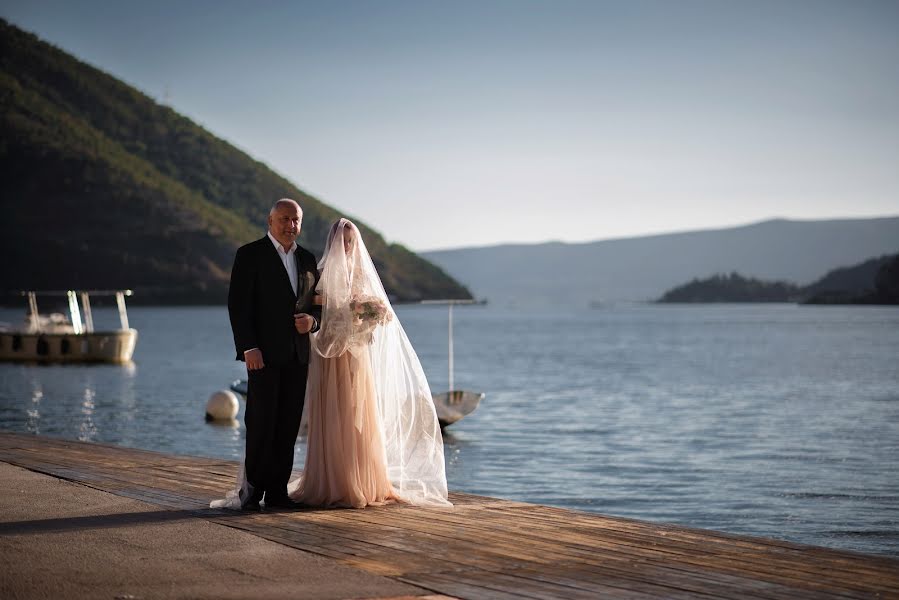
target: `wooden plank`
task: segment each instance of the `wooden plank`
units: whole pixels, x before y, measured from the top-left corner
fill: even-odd
[[[543,571],[521,572],[519,576],[535,578],[544,581],[559,582],[579,589],[594,590],[599,582],[602,587],[615,586],[631,590],[641,590],[658,596],[667,597],[676,593],[663,588],[671,588],[681,593],[720,598],[730,598],[736,589],[747,597],[775,600],[787,600],[818,599],[824,597],[839,598],[843,595],[801,590],[793,586],[781,586],[744,578],[723,579],[719,577],[713,580],[697,577],[691,574],[658,567],[640,568],[630,565],[615,566],[611,564],[606,566],[576,567],[568,565],[560,565],[550,573]]]
[[[567,569],[565,578],[556,573],[552,576],[545,576],[541,573],[518,572],[493,574],[490,578],[494,581],[506,581],[507,587],[520,586],[524,589],[528,586],[534,587],[538,585],[547,593],[552,593],[554,597],[575,597],[594,598],[608,595],[635,594],[652,598],[662,597],[673,600],[691,600],[695,599],[714,600],[726,600],[730,597],[705,586],[682,587],[670,581],[644,581],[621,577],[614,577],[594,570],[574,569]],[[725,593],[731,593],[731,588]]]
[[[485,587],[476,583],[470,583],[454,575],[428,574],[412,578],[398,577],[399,581],[441,593],[463,598],[490,600],[519,600],[523,598],[539,598],[539,596],[522,594],[517,590],[504,590]],[[635,598],[632,600],[649,600],[645,598]],[[614,597],[608,596],[610,600]]]
[[[586,528],[604,529],[608,528],[625,530],[632,529],[651,529],[654,536],[662,536],[672,539],[699,540],[705,544],[711,541],[718,543],[728,543],[742,547],[764,549],[772,551],[795,550],[806,552],[814,552],[830,559],[840,561],[850,560],[855,553],[799,544],[768,538],[752,537],[707,530],[697,530],[677,525],[649,523],[615,517],[604,516],[601,520],[592,519],[590,513],[580,513],[552,507],[540,507],[540,511],[527,517],[532,520],[538,520],[545,516],[550,523],[557,523],[559,515],[566,519],[583,515],[588,518],[571,525],[579,529]],[[869,562],[877,562],[880,558],[885,564],[891,562],[889,558],[867,555],[859,555]]]
[[[595,546],[593,551],[574,556],[568,555],[559,555],[549,556],[553,551],[553,546],[546,544],[535,544],[533,540],[527,540],[527,544],[522,544],[522,539],[517,541],[513,538],[501,539],[502,535],[497,533],[500,529],[492,530],[493,534],[482,539],[477,542],[485,546],[484,552],[488,552],[491,544],[508,544],[512,546],[529,548],[531,552],[539,553],[543,562],[549,557],[551,562],[559,563],[579,560],[585,564],[599,567],[607,564],[611,561],[619,561],[623,559],[621,552],[597,553]],[[681,569],[679,573],[688,572],[693,579],[702,579],[709,581],[724,579],[729,585],[733,585],[735,579],[732,574],[718,573],[711,574],[698,570],[708,566],[701,562],[697,562],[687,571]],[[447,538],[441,541],[441,545],[445,547],[444,556],[448,553],[452,556],[455,549],[452,540]],[[362,511],[365,518],[372,519],[378,516],[372,511]],[[826,586],[811,583],[812,587],[826,590]],[[413,528],[417,524],[405,522],[404,527]],[[745,569],[736,571],[746,580]],[[777,583],[773,583],[767,586],[772,589],[779,587]],[[668,559],[664,564],[670,568],[671,563]],[[799,585],[806,585],[805,581],[799,580]],[[426,528],[434,530],[430,524]],[[794,586],[795,590],[799,593],[799,589]],[[631,561],[631,564],[641,564]],[[759,584],[765,583],[759,579]],[[559,545],[558,539],[555,545]]]
[[[800,550],[792,550],[789,555],[782,553],[778,556],[764,555],[762,563],[766,563],[774,558],[778,558],[778,569],[788,567],[798,572],[798,567],[802,567],[808,574],[821,575],[835,579],[844,571],[843,566],[850,569],[842,579],[849,583],[854,583],[860,573],[879,573],[876,568],[867,568],[864,561],[868,558],[864,555],[846,554],[836,554],[844,558],[842,565],[834,565],[832,561],[825,565],[821,563],[834,556],[833,551],[827,551],[813,563],[794,558]],[[560,546],[559,541],[564,541],[565,552],[593,553],[597,550],[596,540],[582,535],[576,540],[571,536],[560,536],[558,532],[551,528],[541,531],[533,526],[527,536],[527,544],[546,547],[547,540],[551,545]],[[662,541],[652,543],[651,552],[672,552],[692,558],[702,554],[710,554],[708,549],[699,544],[692,543],[688,546],[673,544]],[[741,548],[730,548],[724,550],[718,549],[714,554],[720,557],[728,557],[732,560],[745,561],[747,557],[756,560],[760,557]],[[640,540],[627,539],[624,545],[611,548],[617,552],[637,552],[641,548]],[[434,521],[444,518],[439,512],[429,516],[428,530],[435,531]],[[484,528],[484,532],[491,531],[495,524],[480,518],[477,526]],[[603,538],[603,542],[620,540],[614,535],[608,535]],[[819,549],[808,547],[796,547],[805,553]],[[515,544],[515,536],[509,536],[506,541]],[[647,537],[642,545],[649,546],[652,540]],[[501,529],[500,535],[508,533],[509,527]],[[409,522],[403,526],[415,528],[416,524]],[[368,518],[376,518],[376,514],[372,513]],[[646,528],[654,530],[654,525]],[[519,515],[524,521],[525,515]],[[670,559],[677,560],[675,555]],[[716,540],[712,536],[711,543]],[[642,554],[646,556],[645,550]],[[847,555],[851,558],[845,559]]]

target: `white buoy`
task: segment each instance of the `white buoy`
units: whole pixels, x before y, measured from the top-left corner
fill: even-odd
[[[239,409],[239,402],[237,396],[229,390],[219,390],[211,395],[206,404],[206,421],[227,421],[234,420],[238,413]]]

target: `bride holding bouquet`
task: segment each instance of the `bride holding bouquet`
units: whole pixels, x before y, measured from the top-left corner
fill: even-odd
[[[362,507],[396,501],[421,505],[449,506],[443,452],[443,443],[430,392],[421,364],[393,311],[373,263],[356,226],[342,217],[330,230],[320,268],[322,272],[318,288],[322,304],[321,328],[313,337],[306,400],[308,430],[306,462],[302,476],[289,486],[291,499],[309,506]]]

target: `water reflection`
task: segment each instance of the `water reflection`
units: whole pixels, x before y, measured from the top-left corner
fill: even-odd
[[[459,432],[455,433],[448,430],[443,430],[442,435],[444,443],[444,453],[448,478],[462,472],[463,460],[463,452],[470,442],[464,432]]]
[[[31,406],[26,409],[27,419],[26,425],[28,432],[35,434],[40,433],[39,429],[40,419],[40,405],[43,398],[43,391],[37,382],[32,382],[34,388],[31,397]]]
[[[123,363],[117,365],[113,365],[114,368],[118,368],[123,374],[130,378],[132,378],[136,375],[137,371],[137,366],[134,360]]]
[[[140,414],[138,398],[135,388],[138,371],[135,362],[131,361],[117,367],[121,375],[118,379],[118,390],[112,399],[113,403],[117,404],[116,410],[119,423],[115,424],[117,438],[116,443],[129,446],[137,443],[138,439],[134,432],[140,425]]]
[[[215,427],[219,427],[225,429],[229,428],[234,429],[239,429],[240,425],[239,421],[235,419],[220,419],[218,420],[212,420],[206,421],[211,425]],[[237,437],[239,438],[239,432]]]
[[[472,443],[472,437],[471,433],[459,430],[452,431],[448,429],[442,429],[441,432],[443,440],[445,446],[449,447],[464,448]]]
[[[91,441],[97,437],[98,430],[94,421],[93,417],[95,409],[95,403],[94,401],[96,394],[95,390],[90,387],[84,389],[83,399],[81,406],[81,411],[83,419],[80,425],[80,430],[78,438],[81,441]]]

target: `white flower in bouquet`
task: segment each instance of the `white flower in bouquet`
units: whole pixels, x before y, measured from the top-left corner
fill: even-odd
[[[367,324],[382,325],[388,322],[392,319],[392,315],[386,304],[376,297],[370,296],[354,297],[350,302],[350,308],[356,321]]]

